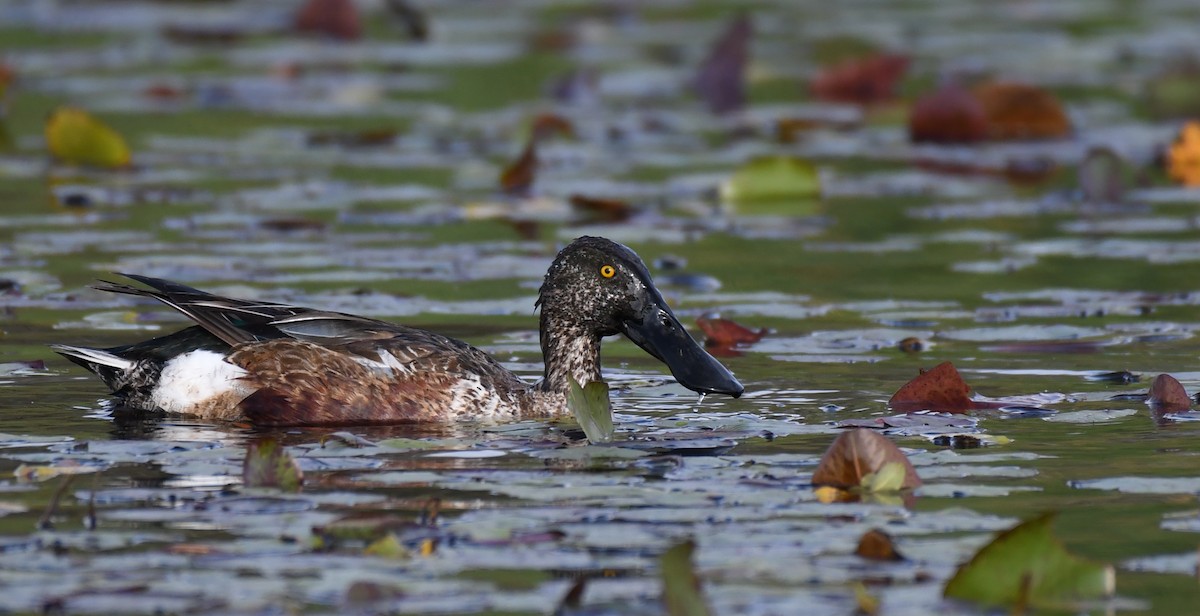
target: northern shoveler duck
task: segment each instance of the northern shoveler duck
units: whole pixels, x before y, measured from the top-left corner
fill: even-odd
[[[126,275],[149,289],[104,281],[93,286],[100,290],[156,299],[184,314],[197,324],[171,334],[130,345],[99,349],[54,344],[54,350],[99,376],[125,406],[220,420],[247,420],[257,426],[371,424],[563,415],[571,376],[581,384],[599,380],[601,338],[621,333],[667,366],[680,384],[697,392],[739,395],[745,390],[732,373],[700,347],[685,330],[654,285],[643,261],[630,248],[600,237],[580,237],[565,247],[551,264],[539,292],[541,346],[545,365],[545,377],[532,385],[520,379],[487,354],[465,343],[436,333],[359,316],[288,305],[219,297],[178,283],[143,276]]]

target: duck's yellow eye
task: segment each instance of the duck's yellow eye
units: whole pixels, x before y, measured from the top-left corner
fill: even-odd
[[[614,267],[610,265],[606,264],[600,268],[600,272],[603,277],[608,278],[612,278],[616,272]]]

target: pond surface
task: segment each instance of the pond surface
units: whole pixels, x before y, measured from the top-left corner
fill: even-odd
[[[1199,609],[1200,413],[1153,414],[1138,397],[1158,373],[1172,373],[1192,394],[1200,389],[1199,191],[1173,187],[1155,161],[1181,124],[1154,111],[1144,91],[1173,62],[1200,52],[1194,28],[1200,9],[1188,2],[885,2],[847,6],[795,1],[757,4],[745,110],[714,116],[685,87],[734,11],[724,5],[515,3],[499,14],[486,3],[447,2],[428,9],[429,41],[413,41],[384,6],[364,2],[365,38],[349,43],[290,34],[290,2],[39,2],[25,0],[0,5],[0,57],[20,78],[10,89],[0,167],[0,611],[92,613],[342,611],[550,613],[579,576],[593,576],[575,613],[660,613],[657,556],[690,536],[709,602],[723,614],[853,614],[856,582],[866,580],[887,614],[984,613],[940,598],[945,579],[996,532],[1043,511],[1059,510],[1057,532],[1073,552],[1117,565],[1117,600],[1095,609],[1183,615]],[[115,418],[100,382],[47,350],[49,342],[107,347],[165,333],[185,324],[163,308],[86,289],[87,282],[120,271],[170,278],[218,293],[348,311],[434,329],[480,346],[529,379],[541,373],[533,298],[556,248],[581,234],[608,236],[639,251],[685,324],[711,312],[770,333],[722,358],[748,388],[743,398],[698,397],[672,382],[663,367],[623,338],[605,343],[605,373],[614,391],[618,448],[586,447],[573,421],[277,432],[306,475],[299,495],[241,487],[245,446],[265,432],[168,419]],[[952,361],[977,392],[1026,409],[975,411],[967,422],[913,421],[880,428],[906,450],[925,483],[912,503],[820,504],[808,483],[818,458],[846,422],[891,417],[885,401],[907,380],[942,361]],[[906,106],[945,75],[979,72],[1045,85],[1063,98],[1074,129],[1066,140],[963,146],[913,146],[905,129]],[[868,108],[812,101],[802,85],[835,55],[870,48],[904,52],[913,58],[899,101]],[[64,101],[84,106],[125,135],[134,150],[134,169],[110,173],[49,164],[41,130],[46,113]],[[722,202],[720,187],[745,160],[768,154],[793,154],[817,165],[824,198],[749,205]],[[1135,182],[1109,204],[1082,198],[1075,170],[1094,145],[1117,151]],[[518,156],[539,113],[568,121],[572,134],[542,141],[536,182],[519,196],[499,191],[497,177]],[[871,527],[887,529],[909,561],[878,565],[853,556],[859,537]],[[621,216],[569,204],[572,194],[625,201]],[[23,482],[13,475],[22,464],[83,473]],[[791,144],[776,138],[783,119],[810,127]],[[1038,176],[1015,184],[996,170],[1033,166]],[[441,499],[437,524],[416,523],[433,499]],[[923,340],[927,350],[906,354],[897,344],[909,336]],[[398,546],[383,551],[371,538],[390,531]]]

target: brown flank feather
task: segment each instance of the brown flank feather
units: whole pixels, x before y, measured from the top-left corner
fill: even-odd
[[[425,373],[415,380],[396,373],[386,374],[372,370],[345,354],[311,343],[290,339],[278,339],[239,347],[230,356],[228,360],[248,371],[250,380],[260,388],[241,402],[239,406],[246,419],[257,425],[278,426],[349,424],[382,424],[438,420],[436,411],[450,403],[448,392],[453,380],[443,375]]]

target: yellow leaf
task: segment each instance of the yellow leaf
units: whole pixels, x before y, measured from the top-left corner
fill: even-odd
[[[843,490],[830,486],[819,486],[814,489],[814,493],[818,501],[825,504],[843,502],[849,498],[849,494]]]
[[[55,110],[46,121],[45,134],[47,145],[52,155],[59,160],[66,163],[107,168],[123,168],[130,164],[131,152],[123,137],[113,129],[80,108],[64,106]]]
[[[903,464],[896,462],[889,462],[882,466],[878,472],[863,476],[860,488],[866,492],[892,492],[901,490],[904,484],[906,469]]]
[[[857,582],[854,587],[855,597],[857,608],[857,613],[866,616],[874,616],[879,613],[880,603],[879,598],[869,594],[865,586],[862,582]]]
[[[1200,186],[1200,122],[1192,121],[1184,125],[1175,141],[1170,147],[1168,153],[1168,174],[1170,178],[1186,186]]]
[[[395,535],[391,533],[388,533],[381,538],[373,542],[365,548],[364,553],[365,555],[396,559],[406,559],[411,557],[412,553],[398,541]]]
[[[68,460],[58,465],[48,465],[42,466],[21,464],[13,473],[17,480],[27,482],[42,481],[62,475],[84,474],[97,472],[99,468],[83,465],[73,460]]]

